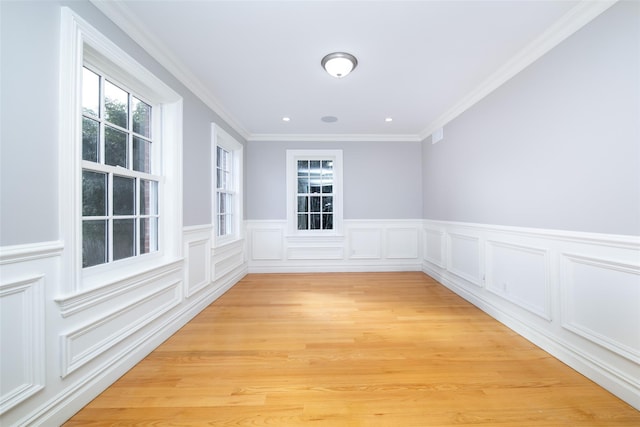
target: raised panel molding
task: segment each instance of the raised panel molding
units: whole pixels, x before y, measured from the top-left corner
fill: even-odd
[[[209,255],[211,246],[209,237],[205,239],[190,241],[185,243],[185,250],[186,254],[185,265],[185,277],[186,297],[188,298],[207,286],[210,282],[211,272],[211,264]]]
[[[63,378],[110,349],[167,312],[178,305],[181,301],[181,279],[166,284],[156,291],[145,296],[126,306],[70,332],[61,335],[61,374]]]
[[[244,253],[245,243],[244,239],[212,249],[212,257],[214,265],[213,271],[214,281],[217,280],[233,271],[244,264],[245,260]]]
[[[441,268],[445,268],[445,247],[446,237],[445,232],[439,229],[429,228],[423,228],[425,238],[424,239],[424,248],[423,252],[425,260],[432,263]]]
[[[448,250],[447,265],[450,272],[478,286],[482,286],[480,274],[480,239],[475,236],[449,232],[448,235]]]
[[[267,261],[280,260],[283,258],[283,247],[284,225],[280,228],[256,228],[251,230],[251,242],[250,259],[255,260],[263,260]]]
[[[247,237],[249,244],[248,268],[250,272],[310,272],[351,271],[419,271],[422,266],[422,220],[344,220],[344,234],[319,235],[287,235],[287,221],[265,220],[249,220],[247,224]]]
[[[638,369],[640,360],[640,236],[630,236],[441,221],[425,220],[423,226],[425,239],[423,271],[498,320],[636,408],[640,410],[640,377]],[[438,244],[447,256],[445,265],[437,265]],[[481,283],[486,286],[475,286],[473,280]],[[440,231],[447,237],[440,241]]]
[[[486,276],[485,281],[487,289],[497,295],[515,304],[548,321],[551,320],[550,285],[549,261],[548,250],[497,241],[488,241],[486,245]]]
[[[387,227],[385,235],[385,257],[392,259],[415,259],[419,258],[419,239],[418,228],[410,227]]]
[[[563,253],[562,258],[563,279],[562,284],[562,327],[627,358],[636,363],[640,363],[640,265],[630,264],[604,259],[568,253]]]
[[[30,397],[45,387],[44,300],[44,275],[36,275],[19,280],[0,284],[0,343],[2,363],[2,369],[0,373],[0,382],[2,386],[2,393],[0,397],[0,414],[2,414]],[[23,258],[23,260],[34,260],[38,256]]]
[[[378,228],[351,228],[348,232],[348,245],[349,249],[348,256],[352,259],[380,259],[382,256],[381,244],[382,246],[382,231]]]
[[[185,296],[189,298],[208,286],[211,281],[211,257],[210,259],[211,246],[212,226],[208,225],[196,226],[184,227],[183,232],[184,252],[185,256],[184,267],[184,276]]]

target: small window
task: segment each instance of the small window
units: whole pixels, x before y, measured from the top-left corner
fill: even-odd
[[[297,202],[296,206],[297,230],[333,230],[333,197],[333,160],[327,159],[322,160],[297,160]]]
[[[160,218],[158,207],[158,190],[160,177],[152,174],[154,164],[153,147],[158,144],[152,137],[152,106],[96,69],[85,66],[82,71],[82,266],[86,268],[119,260],[158,251],[158,225]]]
[[[341,233],[342,215],[342,152],[338,150],[287,150],[288,215],[289,231],[293,234],[308,234],[333,235]]]

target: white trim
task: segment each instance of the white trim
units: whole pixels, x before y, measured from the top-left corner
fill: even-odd
[[[250,134],[237,119],[227,111],[211,92],[209,88],[204,84],[186,67],[163,47],[161,43],[153,38],[142,22],[134,18],[128,7],[122,2],[112,1],[90,0],[93,4],[157,61],[172,74],[192,92],[246,140]]]
[[[252,134],[247,137],[247,141],[258,142],[420,142],[425,138],[421,138],[420,135],[406,134]]]
[[[619,0],[600,0],[596,1],[582,0],[557,21],[515,55],[483,82],[428,125],[418,134],[376,135],[354,134],[269,134],[251,133],[232,115],[227,111],[205,84],[201,81],[176,58],[163,48],[161,43],[153,38],[140,21],[134,18],[125,4],[114,1],[90,0],[93,4],[180,81],[244,138],[249,141],[307,141],[311,142],[330,141],[397,141],[408,142],[423,141],[438,129],[443,127],[538,59],[615,4]]]
[[[114,282],[102,287],[82,292],[56,298],[55,301],[58,305],[60,310],[60,315],[65,318],[78,313],[84,311],[101,303],[109,301],[119,296],[143,287],[150,283],[161,279],[176,272],[180,271],[184,263],[180,260],[160,267],[156,267],[150,270],[142,272],[122,280]]]
[[[424,258],[423,271],[512,329],[640,410],[640,382],[637,375],[639,351],[632,333],[620,334],[617,339],[607,333],[613,331],[628,331],[630,316],[614,319],[587,306],[588,324],[580,322],[586,317],[572,319],[571,305],[580,303],[568,289],[576,286],[570,268],[579,262],[602,270],[603,275],[608,271],[632,275],[620,279],[617,275],[600,276],[600,291],[608,294],[608,310],[616,310],[614,303],[624,304],[625,314],[640,312],[640,302],[628,297],[637,293],[637,287],[630,293],[628,286],[640,286],[640,257],[640,236],[613,235],[567,231],[428,220],[423,220],[425,234],[430,230],[440,230],[448,237],[439,243],[444,247],[451,235],[475,236],[481,244],[476,250],[480,260],[481,277],[486,286],[476,286],[452,270],[450,259],[443,267]],[[511,248],[542,257],[531,266],[539,279],[533,282],[524,277],[518,286],[532,286],[537,288],[521,288],[520,297],[514,298],[496,288],[495,278],[502,275],[515,284],[519,279],[518,270],[510,269],[509,259],[491,251],[496,245]],[[475,255],[468,251],[461,253],[460,265],[468,266],[470,257]],[[624,288],[615,285],[615,280],[624,280]],[[447,248],[448,257],[456,256]],[[598,304],[589,298],[589,303]]]
[[[22,294],[22,303],[20,307],[20,318],[14,319],[2,319],[11,323],[13,328],[17,328],[23,341],[21,348],[5,348],[1,350],[6,356],[11,352],[19,352],[24,365],[22,370],[13,373],[21,372],[23,383],[11,390],[5,388],[0,396],[0,416],[44,388],[46,384],[45,375],[45,321],[44,298],[44,275],[36,275],[7,283],[0,283],[0,300],[11,295]]]
[[[340,149],[331,150],[317,149],[302,150],[298,149],[292,150],[290,149],[286,151],[286,190],[287,212],[287,235],[290,237],[316,237],[321,238],[326,237],[339,236],[343,236],[343,151]],[[296,209],[297,203],[297,160],[333,160],[333,230],[297,230],[297,224]]]
[[[0,247],[0,265],[19,263],[28,261],[61,256],[64,249],[64,244],[60,241],[51,241],[49,242],[45,242],[17,245]]]
[[[169,283],[126,306],[118,309],[73,331],[60,335],[61,357],[61,374],[63,378],[112,348],[133,334],[160,317],[179,304],[182,298],[181,291],[181,279]],[[98,340],[83,351],[75,353],[81,345],[75,341],[90,341],[90,337],[85,339],[89,334],[111,323],[115,323],[138,308],[154,308],[138,318],[133,322],[121,325],[119,329],[113,331],[107,336]],[[156,301],[166,295],[170,296],[168,300],[158,306]]]
[[[425,139],[470,108],[559,44],[590,22],[617,2],[619,0],[600,0],[596,1],[582,0],[545,31],[520,51],[478,86],[432,122],[418,135],[420,140]]]
[[[217,247],[232,243],[240,240],[244,238],[243,228],[244,206],[244,185],[243,181],[244,173],[244,146],[218,125],[212,122],[211,127],[211,177],[212,199],[212,236],[213,246]],[[217,147],[219,146],[232,154],[232,175],[234,196],[233,217],[233,231],[231,235],[217,236],[217,229]]]

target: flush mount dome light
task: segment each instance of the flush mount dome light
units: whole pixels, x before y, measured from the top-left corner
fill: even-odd
[[[322,67],[332,76],[338,78],[343,78],[356,68],[358,62],[354,55],[343,52],[335,52],[327,55],[321,60]]]

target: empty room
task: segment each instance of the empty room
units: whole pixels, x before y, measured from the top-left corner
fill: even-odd
[[[474,426],[640,426],[640,0],[372,1],[292,0],[0,0],[0,425],[5,426],[107,426],[156,425],[379,427]]]

